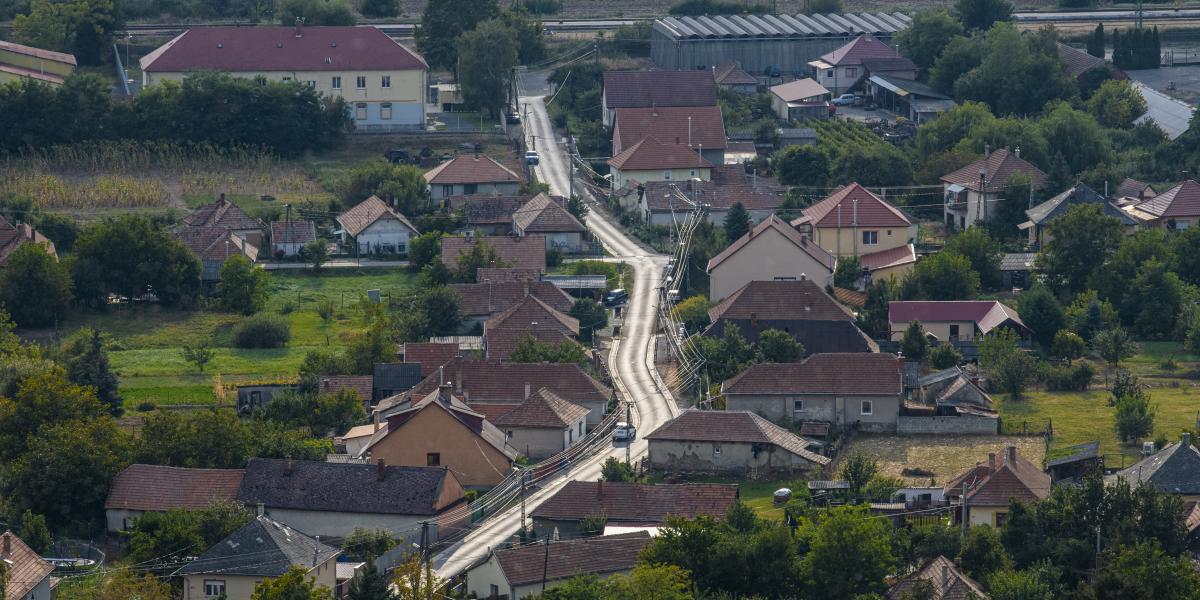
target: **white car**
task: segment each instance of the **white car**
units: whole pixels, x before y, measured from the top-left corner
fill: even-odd
[[[618,422],[613,432],[613,436],[612,438],[614,442],[623,441],[627,441],[632,442],[636,437],[636,428],[627,422]]]
[[[525,158],[527,164],[537,166],[540,162],[540,158],[538,152],[534,150],[526,151]]]
[[[857,103],[860,99],[854,94],[844,94],[832,100],[832,104],[839,106],[851,106]]]

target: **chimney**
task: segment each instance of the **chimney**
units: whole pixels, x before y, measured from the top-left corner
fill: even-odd
[[[373,433],[378,432],[380,428],[381,422],[381,415],[378,409],[373,412]]]
[[[386,474],[386,466],[385,461],[382,457],[377,460],[377,480],[382,482],[385,478]]]
[[[315,536],[314,551],[312,563],[312,567],[316,567],[319,555],[320,539],[320,535]]]
[[[1181,445],[1185,448],[1190,447],[1191,443],[1191,434],[1188,432],[1183,432],[1181,439]]]
[[[524,283],[523,293],[523,297],[527,298],[530,294],[530,290],[529,283],[530,282],[526,281]]]
[[[1006,446],[1004,456],[1004,461],[1006,464],[1010,462],[1015,463],[1016,457],[1016,446]]]
[[[984,155],[985,158],[990,157],[991,149],[990,144],[985,144]]]
[[[1014,154],[1016,158],[1020,158],[1020,154],[1021,150],[1019,146],[1016,146],[1014,150]]]
[[[751,327],[757,327],[758,322],[757,319],[757,313],[755,312],[751,312],[750,315],[751,323]]]
[[[294,23],[294,33],[296,38],[302,37],[302,28],[304,23],[304,19],[300,17],[296,17]]]
[[[13,534],[9,533],[8,535],[3,535],[3,553],[1,556],[6,559],[11,556],[11,538]]]
[[[439,386],[447,381],[444,376],[444,366],[439,366],[438,373],[438,382]]]
[[[805,281],[807,280],[806,275],[806,273],[801,273],[799,277],[800,282],[801,281]]]
[[[462,374],[461,363],[459,363],[456,368],[455,383],[455,391],[461,394],[463,389],[462,382]]]
[[[989,471],[995,470],[996,466],[996,457],[995,453],[988,453],[988,465]]]
[[[290,456],[285,459],[285,475],[291,475],[293,471],[293,461]]]
[[[265,504],[262,502],[258,502],[256,506],[256,515],[260,517],[265,516]]]
[[[524,399],[527,400],[529,399],[531,391],[531,387],[529,382],[525,382],[524,393]]]
[[[222,205],[226,202],[226,196],[223,192],[219,194],[219,200]]]

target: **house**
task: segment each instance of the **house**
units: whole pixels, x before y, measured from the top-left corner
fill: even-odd
[[[1193,180],[1186,180],[1159,194],[1135,204],[1123,207],[1124,212],[1135,219],[1144,227],[1162,228],[1180,230],[1200,224],[1200,184]]]
[[[169,80],[178,82],[197,71],[219,71],[239,78],[302,82],[322,95],[345,100],[357,131],[368,132],[408,130],[423,130],[426,122],[425,99],[428,66],[421,57],[375,27],[334,26],[304,27],[299,21],[295,27],[254,27],[220,26],[189,29],[139,60],[144,87]]]
[[[696,178],[707,180],[711,179],[711,171],[714,165],[695,150],[682,143],[676,144],[665,143],[652,136],[648,136],[609,159],[607,163],[611,167],[612,189],[616,190],[632,182],[671,181],[685,181]]]
[[[1104,473],[1104,458],[1099,452],[1099,441],[1093,441],[1069,446],[1052,458],[1047,457],[1046,466],[1046,472],[1050,474],[1052,483],[1056,485],[1081,481],[1089,473]]]
[[[966,495],[966,517],[970,526],[983,525],[1001,527],[1006,522],[1010,501],[1015,500],[1025,503],[1033,503],[1048,498],[1052,479],[1033,463],[1019,456],[1015,446],[1007,446],[999,460],[995,454],[989,454],[987,463],[980,463],[948,481],[944,487],[945,496],[954,505],[962,506],[964,490]]]
[[[587,576],[607,577],[632,571],[637,566],[641,552],[652,540],[648,533],[642,531],[615,535],[563,540],[549,540],[545,542],[489,551],[487,558],[468,568],[466,572],[466,591],[469,596],[477,598],[503,598],[518,599],[538,596],[543,590],[556,588],[574,577]]]
[[[29,243],[42,244],[48,253],[57,258],[57,253],[54,243],[31,226],[23,223],[12,224],[0,215],[0,268],[4,267],[13,252],[22,245]]]
[[[1031,179],[1035,189],[1041,188],[1046,178],[1046,174],[1020,157],[1020,148],[1013,151],[1002,149],[986,152],[983,158],[941,177],[944,187],[945,202],[944,217],[947,226],[963,230],[977,223],[989,220],[989,215],[995,213],[994,204],[999,201],[1014,176],[1020,175]]]
[[[220,271],[226,260],[233,256],[242,255],[252,262],[256,262],[258,257],[258,247],[252,244],[232,230],[216,226],[175,228],[171,233],[172,237],[183,245],[201,264],[201,281],[210,287],[220,280]]]
[[[901,600],[925,593],[922,588],[931,590],[932,594],[919,596],[931,600],[988,600],[989,596],[981,585],[962,572],[950,559],[940,555],[931,559],[914,572],[906,576],[894,584],[884,595],[885,600]]]
[[[1005,253],[1001,258],[999,269],[1001,273],[1002,287],[1006,289],[1013,289],[1017,288],[1024,289],[1031,287],[1033,280],[1033,273],[1037,255],[1037,252],[1024,252],[1022,253]]]
[[[544,236],[547,251],[556,251],[568,254],[577,254],[587,251],[590,247],[587,228],[564,205],[564,201],[553,198],[541,192],[512,214],[512,233],[521,237],[533,234]]]
[[[477,231],[485,235],[509,235],[513,233],[513,215],[530,200],[525,196],[486,196],[476,195],[472,196],[451,197],[449,201],[452,210],[462,210],[467,222],[462,230],[466,232],[473,232]]]
[[[443,112],[456,112],[464,109],[466,103],[461,91],[460,86],[456,83],[437,83],[430,86],[434,103]]]
[[[443,383],[429,393],[407,395],[405,400],[389,407],[388,413],[379,412],[380,416],[386,416],[386,425],[376,432],[359,455],[397,465],[447,467],[453,471],[463,486],[473,489],[489,488],[504,480],[517,456],[517,451],[506,443],[503,433],[451,392],[451,385]]]
[[[1131,178],[1125,178],[1117,187],[1113,197],[1119,200],[1125,198],[1129,198],[1138,201],[1143,201],[1155,196],[1156,192],[1151,185]]]
[[[433,200],[441,200],[454,196],[467,196],[480,194],[491,195],[516,195],[523,178],[517,173],[488,156],[476,153],[459,155],[435,167],[423,174]]]
[[[459,344],[451,343],[427,342],[410,342],[401,345],[401,353],[405,363],[420,365],[420,377],[412,383],[415,385],[441,367],[461,355]],[[466,314],[463,305],[466,298],[460,290],[460,314]],[[470,286],[479,284],[453,284],[457,286]],[[394,391],[386,396],[394,395]]]
[[[766,363],[754,365],[722,384],[721,388],[728,410],[749,411],[775,422],[822,421],[841,427],[856,426],[865,431],[895,431],[903,393],[901,361],[894,355],[883,353],[828,353],[811,355],[799,363]]]
[[[576,444],[586,435],[585,424],[589,409],[565,400],[546,388],[542,388],[529,395],[525,401],[502,414],[492,422],[504,432],[508,443],[527,458],[537,460],[550,457]]]
[[[54,595],[58,580],[51,575],[55,567],[43,558],[10,530],[6,530],[0,536],[0,560],[6,565],[2,600],[50,600]]]
[[[305,245],[317,239],[316,226],[312,221],[292,221],[275,221],[271,223],[271,256],[278,258],[297,256]]]
[[[539,539],[554,537],[569,539],[581,536],[580,524],[583,520],[601,515],[605,517],[608,525],[634,524],[643,525],[663,525],[669,516],[693,519],[705,514],[721,520],[738,497],[738,486],[729,484],[644,484],[597,481],[570,481],[556,493],[532,511],[533,529]]]
[[[61,85],[66,77],[74,73],[77,64],[74,55],[51,51],[6,41],[0,41],[0,84],[28,79],[53,85]]]
[[[808,62],[814,78],[834,95],[839,95],[857,86],[869,73],[887,74],[916,80],[916,69],[914,64],[899,54],[896,50],[869,34],[860,34],[855,39],[831,52],[824,54],[820,58]]]
[[[469,284],[451,284],[447,286],[459,294],[459,313],[463,320],[462,324],[463,330],[470,330],[514,306],[530,296],[537,298],[559,313],[569,313],[575,301],[565,292],[551,282],[535,281],[508,281],[496,282],[477,274],[478,283]],[[421,362],[410,359],[406,353],[405,362]],[[440,364],[429,367],[435,369]]]
[[[706,411],[687,409],[646,436],[650,466],[658,471],[677,472],[718,473],[741,476],[758,472],[789,474],[818,471],[830,462],[828,458],[809,450],[810,442],[750,411]]]
[[[941,114],[953,108],[956,104],[953,99],[937,91],[930,86],[910,78],[905,78],[882,74],[870,74],[866,86],[868,95],[881,107],[904,116],[918,125],[931,121]]]
[[[237,410],[240,416],[248,416],[256,409],[265,406],[270,403],[274,395],[294,392],[297,386],[290,384],[249,384],[237,386]]]
[[[421,521],[429,521],[430,540],[435,541],[461,524],[465,495],[455,473],[444,466],[436,467],[387,465],[381,457],[376,464],[348,464],[316,461],[252,458],[247,465],[237,499],[246,506],[261,506],[272,520],[292,528],[305,527],[306,533],[324,538],[346,538],[358,527],[389,531],[396,538],[414,541],[420,537]]]
[[[1148,483],[1160,492],[1181,496],[1184,501],[1200,500],[1200,450],[1193,446],[1190,433],[1183,433],[1179,442],[1175,442],[1134,464],[1106,478],[1107,482],[1111,483],[1117,480],[1124,480],[1133,488],[1143,483]]]
[[[225,194],[221,193],[217,200],[209,204],[199,207],[184,217],[180,229],[206,228],[227,230],[256,248],[264,248],[266,244],[265,236],[266,226],[261,220],[251,216],[234,203],[226,199]]]
[[[610,404],[616,404],[613,390],[593,378],[578,365],[573,363],[514,363],[456,357],[419,383],[408,396],[426,394],[442,383],[451,383],[455,396],[461,396],[474,410],[496,416],[524,402],[530,391],[546,388],[565,401],[588,408],[587,427],[599,424],[608,413]],[[377,408],[385,417],[409,400],[404,395],[381,402]]]
[[[712,70],[700,70],[660,71],[606,71],[603,76],[602,107],[602,124],[611,127],[615,120],[615,110],[620,108],[675,107],[717,106],[717,89]]]
[[[616,108],[614,115],[614,124],[612,128],[612,155],[618,155],[626,149],[648,137],[652,137],[667,144],[683,145],[703,156],[705,160],[715,164],[723,164],[725,160],[726,137],[721,110],[717,105],[701,106]]]
[[[863,268],[867,269],[873,279],[891,277],[899,281],[911,270],[916,261],[914,243],[917,237],[917,224],[899,209],[857,183],[851,183],[802,211],[802,216],[792,221],[792,226],[807,235],[828,252],[838,257],[858,257]]]
[[[780,330],[791,335],[804,346],[806,355],[833,352],[878,352],[878,345],[857,327],[854,316],[826,293],[822,287],[809,280],[761,280],[748,283],[708,310],[711,325],[703,331],[704,336],[722,339],[727,328],[736,327],[749,344],[757,343],[761,333],[768,329]]]
[[[998,301],[893,301],[889,303],[890,340],[901,341],[910,322],[918,321],[927,335],[941,341],[955,342],[964,341],[976,341],[998,327],[1011,328],[1024,338],[1031,332],[1021,320],[1016,310]]]
[[[1121,221],[1124,227],[1135,227],[1139,222],[1084,183],[1078,183],[1063,192],[1036,206],[1024,211],[1029,220],[1018,225],[1019,229],[1027,232],[1029,247],[1038,248],[1053,239],[1050,230],[1050,223],[1065,214],[1071,206],[1089,204],[1099,205],[1103,214],[1116,218]]]
[[[150,512],[164,512],[175,509],[199,510],[215,502],[231,502],[235,500],[244,475],[244,469],[212,469],[186,468],[141,464],[133,464],[122,470],[113,480],[105,505],[107,531],[115,533],[129,530],[140,515]]]
[[[958,365],[920,377],[903,404],[897,424],[898,433],[908,435],[931,434],[996,435],[999,431],[999,418],[989,396]]]
[[[342,229],[341,238],[343,244],[353,242],[356,255],[371,254],[403,254],[407,252],[409,241],[420,233],[408,218],[390,206],[377,196],[373,195],[335,218]]]
[[[536,270],[540,273],[546,271],[545,241],[542,235],[533,235],[521,237],[507,236],[477,236],[469,234],[462,236],[444,236],[441,240],[441,260],[452,271],[459,267],[459,257],[470,250],[476,244],[485,244],[494,249],[498,259],[502,264],[490,265],[494,267],[509,267]]]
[[[489,319],[484,325],[483,334],[486,358],[493,360],[505,360],[516,349],[521,339],[531,335],[538,341],[546,343],[559,343],[577,338],[580,331],[580,324],[578,320],[553,308],[535,296],[529,295],[503,312]]]
[[[313,581],[315,587],[325,587],[332,591],[336,586],[336,557],[341,554],[340,550],[268,517],[260,515],[201,554],[194,560],[175,571],[173,575],[182,579],[182,600],[197,600],[222,597],[232,600],[250,600],[256,586],[263,581],[282,576],[294,567],[301,567],[305,572],[305,579]]]
[[[408,391],[421,381],[423,368],[420,364],[400,363],[377,363],[373,365],[372,388],[372,402],[377,403],[385,398]]]
[[[374,397],[372,376],[344,375],[337,376],[321,376],[318,380],[318,392],[325,394],[337,394],[345,391],[353,393],[358,399],[368,406],[372,403]]]
[[[810,280],[822,286],[831,280],[836,261],[835,257],[816,243],[803,236],[786,222],[773,215],[756,225],[740,239],[736,240],[709,261],[706,270],[709,275],[709,299],[718,303],[751,281],[766,280]]]
[[[699,205],[703,205],[705,218],[714,225],[721,225],[734,204],[741,204],[747,211],[752,222],[760,222],[780,209],[783,204],[787,188],[773,178],[755,173],[748,173],[742,164],[716,165],[710,170],[710,181],[695,179],[682,182],[665,181],[645,182],[630,182],[616,194],[623,207],[636,212],[647,224],[673,226]]]
[[[745,94],[756,94],[759,86],[758,80],[741,68],[737,62],[729,60],[714,68],[714,79],[718,88]]]
[[[795,121],[800,121],[812,119],[828,119],[833,111],[830,91],[812,78],[802,78],[791,82],[773,86],[769,88],[771,96],[771,105],[778,119],[786,124]]]

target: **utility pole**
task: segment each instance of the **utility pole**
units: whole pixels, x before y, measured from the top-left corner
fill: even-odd
[[[968,529],[968,494],[969,484],[964,480],[963,485],[961,518],[962,520],[962,533],[964,541],[966,537]]]
[[[541,587],[542,594],[544,594],[546,586],[548,571],[548,563],[550,543],[550,539],[548,535],[544,541],[545,549]]]
[[[429,545],[429,525],[428,521],[421,521],[421,532],[420,545],[421,559],[422,565],[428,561]]]
[[[526,480],[524,471],[518,471],[520,478],[521,476],[520,495],[521,513],[520,530],[524,530],[526,522]]]
[[[632,439],[628,439],[626,442],[626,457],[625,462],[632,467],[631,460],[631,449]],[[631,426],[632,426],[631,420],[631,411],[630,402],[626,400],[626,417],[625,422]]]

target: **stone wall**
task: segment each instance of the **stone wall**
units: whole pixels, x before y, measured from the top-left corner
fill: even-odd
[[[958,434],[997,435],[999,420],[995,418],[972,416],[939,416],[923,417],[899,416],[897,424],[897,433],[902,435],[925,434]]]

